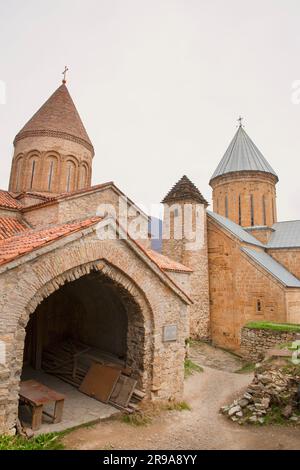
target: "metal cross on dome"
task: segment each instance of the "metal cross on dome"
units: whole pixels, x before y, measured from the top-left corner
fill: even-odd
[[[69,70],[67,66],[65,66],[65,68],[63,72],[62,73],[64,77],[62,83],[65,84],[66,84],[66,75]]]
[[[243,127],[243,120],[244,118],[240,116],[237,121],[239,122],[239,127]]]

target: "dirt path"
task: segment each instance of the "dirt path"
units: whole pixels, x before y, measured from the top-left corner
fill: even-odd
[[[193,341],[190,348],[190,356],[193,361],[198,363],[203,366],[206,366],[211,368],[225,371],[230,372],[234,372],[241,368],[245,365],[245,361],[236,355],[219,348],[215,347],[203,342],[197,341]]]
[[[251,381],[251,375],[242,375],[227,371],[209,367],[204,367],[204,372],[195,374],[186,381],[185,390],[185,399],[191,407],[191,411],[176,411],[164,412],[149,425],[137,428],[119,421],[110,421],[102,422],[90,428],[78,429],[65,437],[64,442],[67,448],[74,449],[212,449],[300,449],[300,428],[276,426],[263,427],[251,426],[240,426],[227,420],[224,416],[219,414],[219,407],[226,403]],[[226,369],[226,357],[228,357],[228,366],[230,370],[232,357],[221,351],[222,367]],[[219,354],[219,352],[206,350],[205,356]]]

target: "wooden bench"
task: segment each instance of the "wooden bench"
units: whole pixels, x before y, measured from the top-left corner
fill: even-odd
[[[42,414],[44,414],[51,418],[53,423],[57,423],[61,422],[62,418],[65,396],[34,380],[28,380],[26,381],[21,381],[19,394],[21,402],[30,406],[32,413],[32,418],[31,427],[33,431],[37,430],[41,427],[42,421]],[[54,413],[53,415],[43,410],[43,406],[48,404],[54,401]]]

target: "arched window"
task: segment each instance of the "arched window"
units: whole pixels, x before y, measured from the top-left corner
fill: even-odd
[[[273,223],[277,222],[276,221],[275,216],[275,211],[274,200],[272,197],[272,211]]]
[[[54,160],[50,160],[49,163],[48,180],[48,191],[52,190],[51,189],[52,182],[53,176],[54,164]]]
[[[239,195],[238,200],[238,211],[239,221],[239,225],[242,225],[242,206],[241,195]]]
[[[15,191],[18,192],[21,190],[20,186],[21,176],[22,178],[23,161],[23,157],[19,158],[16,164],[16,174],[15,187]]]
[[[66,191],[69,192],[75,189],[75,167],[76,169],[74,162],[70,161],[68,161],[67,164],[67,174],[66,187]]]
[[[228,204],[228,195],[226,195],[225,198],[225,217],[228,218],[229,211]]]
[[[84,165],[82,165],[80,171],[80,188],[85,188],[87,185],[87,179],[88,171],[86,166]]]
[[[256,306],[256,311],[259,313],[263,312],[262,311],[262,303],[261,299],[257,299]]]
[[[35,173],[36,165],[36,160],[32,160],[31,169],[30,185],[30,189],[34,188],[33,187]]]
[[[263,225],[267,226],[265,225],[267,225],[266,214],[266,199],[264,195],[262,199],[263,216]]]
[[[251,220],[251,226],[254,226],[254,199],[253,194],[251,194],[250,199],[250,204]]]

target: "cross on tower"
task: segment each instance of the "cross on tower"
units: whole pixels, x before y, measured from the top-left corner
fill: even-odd
[[[66,75],[69,70],[67,66],[65,66],[65,68],[63,72],[62,73],[64,77],[62,81],[63,84],[66,84]]]
[[[241,116],[238,118],[239,126],[239,127],[243,127],[242,120],[243,122],[243,118]]]

